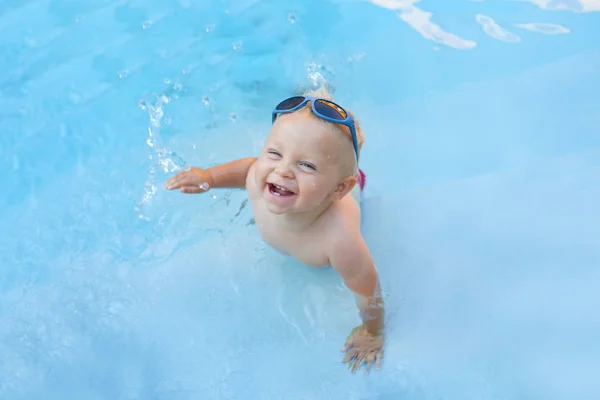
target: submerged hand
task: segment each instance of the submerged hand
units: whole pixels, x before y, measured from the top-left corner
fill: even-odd
[[[366,362],[366,373],[368,374],[370,368],[374,362],[377,369],[381,369],[381,361],[383,357],[383,346],[385,340],[383,334],[375,335],[369,333],[363,324],[353,329],[348,337],[343,350],[346,354],[342,362],[349,363],[349,369],[354,373],[359,370],[362,364]]]
[[[194,167],[188,170],[180,172],[166,181],[164,185],[167,190],[179,189],[183,193],[197,194],[207,191],[212,183],[212,178],[209,171]]]

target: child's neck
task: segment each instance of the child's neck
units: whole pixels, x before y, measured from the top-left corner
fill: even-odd
[[[300,213],[296,213],[286,214],[280,216],[280,221],[289,229],[296,231],[300,231],[305,230],[312,226],[321,216],[333,203],[331,200],[326,200],[314,209],[304,212]]]

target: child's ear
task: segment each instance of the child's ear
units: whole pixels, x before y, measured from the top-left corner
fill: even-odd
[[[331,195],[333,200],[339,200],[341,199],[352,190],[357,183],[357,176],[349,176],[338,183],[338,184],[335,190]]]

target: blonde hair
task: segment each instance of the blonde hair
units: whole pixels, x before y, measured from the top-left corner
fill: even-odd
[[[333,97],[329,91],[324,87],[320,87],[320,88],[307,91],[302,95],[308,96],[326,99],[327,100],[334,101]],[[354,120],[355,127],[358,145],[359,156],[365,139],[360,125],[358,121],[352,112],[346,108],[344,108],[348,113]],[[341,130],[351,141],[351,137],[352,138],[350,130],[347,126],[339,124],[331,123],[327,121],[323,121],[330,124]],[[305,106],[304,109],[309,111],[312,109]]]

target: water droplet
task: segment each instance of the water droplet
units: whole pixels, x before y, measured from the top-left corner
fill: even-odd
[[[142,24],[142,29],[146,29],[150,27],[152,25],[152,21],[147,21]]]
[[[165,78],[164,81],[165,84],[170,84],[171,82],[172,81],[168,78]]]
[[[210,104],[210,100],[209,100],[208,96],[203,96],[202,101],[206,107],[207,106]]]
[[[240,41],[241,42],[237,42],[233,44],[233,50],[236,51],[241,50],[243,45],[244,44]]]
[[[196,149],[196,145],[194,143],[192,146],[192,149]]]
[[[169,125],[170,124],[172,123],[172,118],[170,117],[165,117],[165,121],[164,119],[165,124]]]
[[[147,142],[148,146],[153,147],[154,145],[153,141],[149,138],[148,138],[146,142]]]
[[[199,185],[200,189],[205,190],[203,191],[207,191],[209,188],[209,184],[205,182],[204,182]]]
[[[183,86],[180,82],[176,82],[173,86],[173,88],[175,91],[179,91],[181,90]]]
[[[119,78],[121,78],[121,79],[125,78],[129,75],[129,71],[128,70],[124,70],[119,73]]]
[[[291,13],[289,14],[288,15],[288,20],[291,24],[295,24],[296,20],[295,16],[293,16],[295,15]]]
[[[214,30],[215,26],[214,24],[209,24],[211,25],[206,26],[205,30],[207,33],[211,33]]]
[[[214,195],[211,195],[211,198],[214,200],[218,199],[217,198],[216,194],[212,194]]]
[[[142,110],[146,110],[147,108],[147,106],[145,100],[140,100],[139,105],[139,106]]]
[[[235,113],[230,113],[229,116],[230,121],[235,122],[237,121],[237,118]]]

